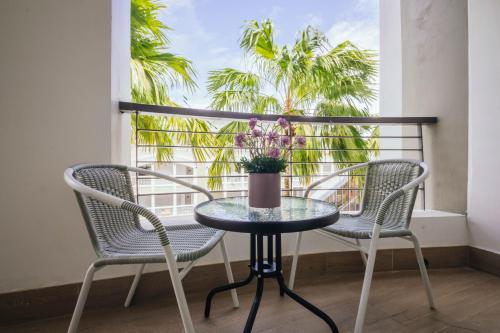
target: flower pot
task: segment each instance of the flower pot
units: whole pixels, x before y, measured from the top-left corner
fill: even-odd
[[[249,206],[256,208],[270,208],[279,207],[281,202],[281,182],[280,173],[250,173],[248,181],[249,194]]]

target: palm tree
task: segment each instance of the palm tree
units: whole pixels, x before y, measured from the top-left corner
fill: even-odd
[[[324,34],[310,26],[301,31],[293,45],[278,45],[275,40],[273,24],[269,19],[262,22],[250,21],[245,27],[240,42],[240,47],[244,52],[247,60],[247,70],[243,71],[232,68],[210,71],[208,81],[208,90],[212,97],[211,107],[215,109],[254,113],[259,114],[269,113],[287,115],[345,116],[368,116],[368,104],[376,97],[372,86],[376,73],[376,54],[371,51],[359,49],[348,40],[332,47]],[[294,134],[310,136],[334,136],[334,138],[316,138],[308,140],[307,150],[295,150],[292,155],[293,169],[287,171],[300,176],[303,183],[311,181],[309,175],[317,173],[320,162],[324,157],[319,148],[329,149],[329,155],[335,161],[348,164],[353,161],[367,161],[370,156],[369,149],[370,141],[363,138],[371,131],[367,127],[353,126],[316,126],[295,124],[292,130]],[[215,151],[215,162],[209,169],[210,174],[214,176],[235,171],[234,165],[227,163],[235,158],[235,152],[229,148],[233,143],[231,133],[241,131],[247,125],[241,122],[232,122],[222,128],[217,136],[218,144],[226,147]],[[219,188],[223,185],[219,178],[214,178],[208,183],[211,188]]]
[[[139,103],[173,106],[178,106],[168,95],[170,87],[182,86],[189,92],[193,91],[197,86],[194,80],[195,74],[191,61],[181,56],[166,51],[170,44],[165,32],[171,29],[158,19],[159,12],[166,7],[155,0],[131,0],[131,92],[133,101]],[[134,114],[132,118],[132,127],[135,131],[136,123],[140,129],[149,129],[157,131],[139,131],[137,140],[139,144],[159,146],[170,146],[178,143],[195,146],[204,145],[211,145],[213,138],[206,135],[186,134],[187,131],[195,131],[206,132],[211,129],[205,121],[190,118],[168,117],[141,115],[136,119]],[[163,161],[172,159],[174,153],[172,148],[166,147],[158,147],[150,149],[156,152],[156,161]],[[205,159],[208,153],[202,149],[193,149],[194,159]],[[172,133],[161,132],[167,130],[178,130]]]

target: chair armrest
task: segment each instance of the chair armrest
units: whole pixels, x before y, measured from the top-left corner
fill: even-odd
[[[142,206],[132,202],[92,188],[80,182],[73,177],[73,168],[67,168],[64,174],[65,183],[75,191],[113,207],[117,207],[135,213],[144,217],[152,224],[160,239],[162,246],[166,246],[170,243],[165,229],[159,218],[154,213]]]
[[[181,180],[171,176],[169,176],[165,174],[145,169],[132,167],[127,167],[127,170],[138,173],[150,175],[167,180],[192,189],[201,193],[202,193],[207,196],[208,200],[212,201],[214,199],[211,193],[207,190],[201,187]]]
[[[367,166],[370,163],[366,162],[368,163],[364,163],[360,164],[347,168],[337,171],[315,182],[308,186],[303,197],[308,198],[310,191],[314,189],[317,186],[328,180],[332,179],[332,178],[347,172],[362,168]]]

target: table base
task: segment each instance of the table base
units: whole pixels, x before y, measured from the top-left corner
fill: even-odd
[[[251,332],[260,303],[262,296],[265,278],[275,278],[279,286],[281,296],[287,295],[313,313],[325,321],[334,333],[338,333],[338,328],[332,319],[325,313],[298,295],[287,287],[282,274],[281,255],[281,234],[266,235],[268,244],[267,262],[264,259],[264,250],[263,241],[264,235],[258,234],[251,234],[250,239],[250,274],[245,280],[218,287],[211,290],[207,296],[205,310],[205,317],[209,318],[212,299],[217,293],[241,287],[248,284],[256,277],[257,279],[257,285],[256,292],[252,306],[243,332],[247,333]]]

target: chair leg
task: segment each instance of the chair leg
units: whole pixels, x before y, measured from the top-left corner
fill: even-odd
[[[234,279],[230,263],[228,258],[227,251],[223,237],[220,241],[220,246],[221,252],[224,262],[226,272],[228,281],[229,285],[230,284],[234,283]],[[239,306],[238,295],[237,297],[236,289],[231,289],[231,295],[233,302],[234,308],[238,308]]]
[[[195,332],[191,317],[188,307],[187,302],[179,274],[177,265],[176,260],[169,245],[165,245],[164,248],[165,255],[167,264],[178,306],[180,312],[183,325],[185,333],[195,333]]]
[[[415,253],[416,253],[417,261],[419,265],[421,275],[423,283],[425,287],[430,308],[435,309],[432,292],[431,286],[424,260],[420,246],[417,238],[413,235],[411,235],[411,239],[414,245]]]
[[[366,267],[367,263],[367,258],[366,253],[360,250],[359,250],[361,257],[365,267]],[[356,239],[355,241],[358,247],[362,246],[361,245],[359,239]]]
[[[139,268],[134,277],[133,281],[126,299],[124,305],[124,307],[129,307],[130,305],[136,290],[138,284],[145,266],[145,264],[141,264],[139,267]]]
[[[298,258],[300,249],[302,234],[302,232],[298,232],[296,238],[295,251],[294,251],[290,275],[288,287],[289,289],[293,290],[295,280],[298,261]]]
[[[87,270],[78,298],[71,320],[70,325],[68,329],[68,333],[74,333],[77,331],[80,319],[86,302],[91,285],[93,278],[94,274],[98,269],[92,263]]]
[[[368,258],[366,266],[363,284],[361,296],[357,314],[355,326],[354,333],[362,333],[366,314],[368,302],[369,295],[373,274],[378,242],[379,239],[380,225],[376,223],[374,230],[369,249]]]

